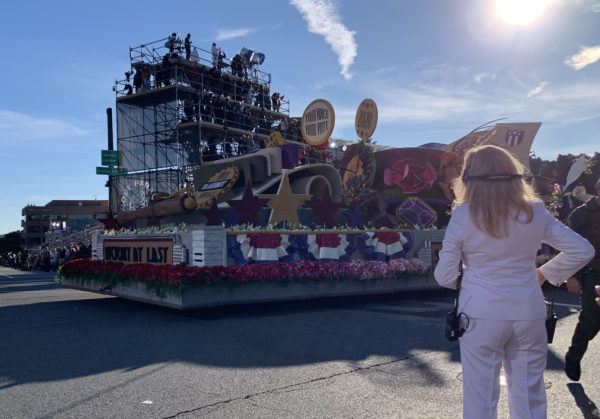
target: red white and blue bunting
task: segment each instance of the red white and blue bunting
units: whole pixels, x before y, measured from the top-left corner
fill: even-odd
[[[252,260],[258,262],[277,262],[289,255],[287,249],[290,244],[288,240],[288,235],[284,234],[242,234],[235,237],[240,246],[240,250],[246,260]]]
[[[348,250],[351,245],[353,237],[352,235],[342,234],[308,234],[307,237],[308,252],[317,260],[345,260],[349,258]]]
[[[405,257],[412,244],[410,234],[395,232],[366,232],[362,234],[340,234],[332,233],[292,234],[262,233],[243,233],[226,236],[230,255],[234,257],[236,265],[245,265],[251,263],[259,263],[286,262],[296,260],[336,261],[350,261],[355,250],[359,250],[364,254],[361,259],[365,256],[371,260],[385,261]]]
[[[360,236],[364,244],[362,250],[367,254],[371,256],[371,260],[385,261],[404,257],[411,246],[410,234],[396,232],[366,232]]]

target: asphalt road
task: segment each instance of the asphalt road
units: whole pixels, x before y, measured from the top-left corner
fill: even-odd
[[[249,418],[461,418],[461,371],[457,344],[443,339],[444,312],[450,307],[451,296],[443,292],[408,293],[385,297],[268,304],[182,312],[146,305],[109,296],[62,288],[53,282],[52,273],[17,271],[0,267],[0,418],[167,418],[174,417]],[[581,383],[571,383],[563,373],[563,358],[576,322],[577,296],[560,290],[557,296],[559,321],[554,342],[549,348],[548,369],[545,376],[549,403],[549,418],[600,418],[600,336],[592,342],[582,364],[584,371]],[[504,386],[498,410],[501,418],[508,417]]]

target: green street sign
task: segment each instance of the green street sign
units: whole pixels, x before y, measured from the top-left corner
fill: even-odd
[[[119,164],[119,154],[117,150],[101,150],[101,164],[105,166],[118,166]]]
[[[117,175],[119,172],[118,168],[114,167],[96,167],[96,174],[99,175],[108,175],[110,176]]]

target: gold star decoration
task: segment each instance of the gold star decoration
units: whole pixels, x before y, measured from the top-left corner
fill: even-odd
[[[269,224],[275,225],[281,221],[287,221],[293,224],[299,224],[298,209],[304,202],[313,196],[309,194],[293,194],[290,185],[287,173],[284,172],[277,194],[259,194],[258,197],[262,199],[269,199],[268,206],[272,209],[269,220]]]

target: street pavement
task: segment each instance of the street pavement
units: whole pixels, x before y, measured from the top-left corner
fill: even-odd
[[[180,312],[104,295],[63,288],[54,282],[52,273],[19,271],[0,267],[0,418],[347,418],[460,418],[462,409],[461,372],[458,345],[444,339],[444,317],[453,297],[445,291],[413,292],[381,297],[333,299],[231,307]],[[580,383],[570,382],[564,374],[564,356],[577,320],[577,295],[558,290],[556,311],[559,318],[554,343],[549,346],[548,367],[545,377],[550,418],[600,418],[600,337],[592,341],[582,364],[584,371]],[[499,405],[499,418],[509,417],[504,384]]]

